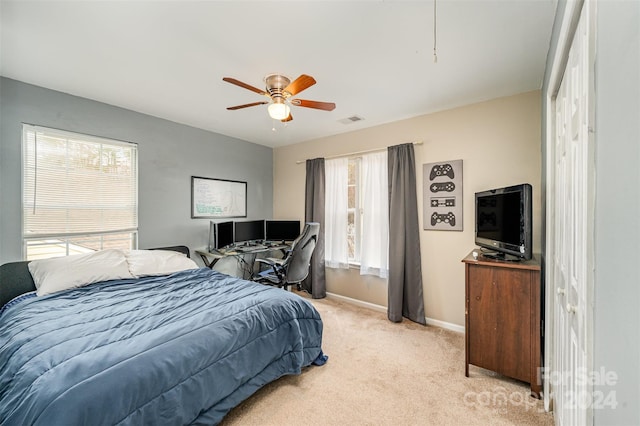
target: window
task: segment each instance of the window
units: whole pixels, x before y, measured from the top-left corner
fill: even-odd
[[[362,231],[361,224],[361,216],[362,212],[360,206],[360,191],[359,187],[360,181],[360,158],[348,158],[348,176],[347,191],[348,195],[347,212],[347,232],[348,254],[348,259],[350,263],[360,263],[360,244]]]
[[[374,274],[386,278],[388,271],[388,187],[387,152],[380,152],[356,157],[325,160],[325,260],[327,267],[342,268],[352,265],[359,265],[361,274]]]
[[[137,178],[137,146],[133,144],[23,124],[23,235],[24,255],[27,260],[60,256],[112,248],[128,249],[137,247],[137,229],[138,223],[137,200],[138,187]]]

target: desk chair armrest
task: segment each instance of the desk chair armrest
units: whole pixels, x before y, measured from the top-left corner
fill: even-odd
[[[279,280],[282,280],[284,277],[284,271],[282,263],[269,259],[255,259],[255,262],[259,264],[263,264],[268,266],[272,269],[274,274],[278,277]]]
[[[256,263],[263,264],[273,268],[275,270],[282,266],[281,262],[276,261],[276,259],[270,259],[268,258],[266,259],[259,258],[254,260]]]

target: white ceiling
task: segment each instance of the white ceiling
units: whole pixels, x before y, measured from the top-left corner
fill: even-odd
[[[433,1],[196,1],[1,1],[0,72],[6,77],[95,100],[272,147],[281,146],[404,119],[475,102],[540,89],[557,0],[437,0],[437,63],[433,63],[434,31]],[[337,103],[337,108],[331,112],[292,106],[293,121],[286,125],[268,118],[266,105],[228,112],[225,107],[265,100],[260,95],[222,81],[226,75],[263,89],[263,76],[276,72],[295,78],[304,73],[314,76],[318,83],[295,97]],[[356,114],[365,120],[346,125],[339,121]]]

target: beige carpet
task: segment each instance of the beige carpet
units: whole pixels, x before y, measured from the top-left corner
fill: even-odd
[[[544,412],[542,401],[529,397],[529,385],[502,377],[476,367],[470,367],[470,378],[464,377],[464,335],[431,326],[424,327],[406,320],[399,324],[388,322],[385,314],[329,299],[312,300],[324,321],[323,350],[329,357],[328,363],[321,367],[308,367],[298,376],[286,376],[266,386],[228,414],[222,423],[226,426],[235,425],[497,425],[553,425],[552,415]]]

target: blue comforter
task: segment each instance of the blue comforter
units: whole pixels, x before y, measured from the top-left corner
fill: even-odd
[[[146,424],[153,425],[214,424],[219,422],[229,410],[267,383],[287,374],[295,374],[321,356],[322,322],[318,313],[309,302],[290,292],[241,280],[204,268],[176,273],[170,276],[105,282],[42,297],[28,299],[7,308],[0,318],[0,425],[57,425]]]

